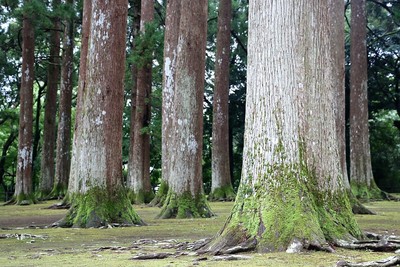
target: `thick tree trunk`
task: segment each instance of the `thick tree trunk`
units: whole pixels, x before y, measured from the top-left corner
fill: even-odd
[[[35,202],[35,199],[33,195],[32,172],[32,154],[33,146],[32,140],[33,128],[33,92],[34,70],[34,31],[32,19],[32,14],[25,13],[23,17],[23,23],[22,36],[23,40],[22,49],[22,69],[20,95],[20,108],[19,127],[18,148],[17,171],[14,198],[16,204],[31,204]],[[28,5],[31,0],[25,0],[23,4]]]
[[[339,52],[343,47],[336,42],[335,21],[342,19],[341,12],[331,12],[337,9],[343,10],[342,4],[335,1],[301,0],[294,4],[287,1],[253,0],[249,7],[249,35],[248,82],[246,104],[246,116],[244,154],[242,178],[235,204],[230,217],[220,234],[209,245],[208,250],[218,253],[227,253],[239,249],[255,249],[262,252],[279,251],[295,252],[307,249],[333,250],[329,244],[342,240],[354,240],[362,235],[351,211],[351,207],[343,183],[343,173],[338,143],[337,116],[337,81],[342,64],[335,57],[335,51]]]
[[[97,227],[113,223],[142,224],[141,220],[132,208],[123,185],[122,168],[122,121],[124,86],[124,70],[125,64],[121,64],[125,59],[125,42],[127,11],[127,0],[112,1],[97,0],[91,2],[90,12],[83,14],[90,17],[90,31],[88,31],[88,48],[86,64],[87,71],[80,84],[83,85],[78,109],[76,130],[74,137],[71,164],[70,182],[69,191],[71,202],[71,208],[63,222],[66,226]]]
[[[149,203],[152,199],[154,195],[152,189],[150,181],[150,138],[149,133],[146,128],[149,126],[151,115],[151,105],[150,101],[152,84],[152,61],[148,54],[153,55],[153,51],[149,50],[150,44],[146,47],[144,42],[142,49],[141,54],[145,55],[142,62],[136,62],[138,66],[137,79],[137,85],[135,111],[133,119],[134,123],[132,125],[131,132],[134,136],[134,141],[130,151],[130,157],[128,173],[128,182],[129,188],[132,192],[132,200],[137,203]],[[154,20],[154,4],[153,0],[148,0],[141,3],[141,17],[140,30],[143,35],[152,34],[145,31],[145,27]]]
[[[367,25],[366,24],[366,0],[353,0],[351,3],[351,40],[350,59],[351,63],[350,76],[350,180],[353,193],[357,198],[365,200],[382,198],[381,191],[375,184],[372,171],[370,151],[368,120],[367,71],[367,59],[366,36]]]
[[[231,5],[231,0],[220,0],[218,18],[218,25],[215,66],[215,85],[213,103],[213,115],[212,138],[212,183],[210,199],[215,200],[234,200],[235,195],[233,189],[231,181],[229,156],[229,75],[230,53]]]
[[[181,1],[180,6],[180,14],[175,10],[167,10],[167,12],[180,17],[176,36],[170,36],[173,44],[176,39],[177,47],[172,47],[168,40],[165,45],[172,51],[172,55],[167,53],[165,57],[165,89],[163,103],[166,110],[174,112],[163,118],[163,128],[167,126],[164,142],[166,147],[163,151],[163,166],[166,170],[163,176],[168,175],[165,179],[168,183],[169,191],[159,217],[164,218],[176,217],[180,218],[197,217],[208,217],[212,215],[203,193],[202,180],[202,135],[203,131],[202,122],[205,61],[205,56],[207,21],[207,1],[201,0],[199,1]],[[167,24],[167,31],[172,29]],[[173,73],[168,72],[174,67]]]
[[[74,38],[74,29],[73,18],[69,18],[65,20],[62,63],[59,111],[58,118],[59,118],[57,136],[56,162],[55,171],[55,179],[53,188],[50,196],[60,198],[65,196],[67,192],[70,167],[71,123],[71,107],[73,83],[73,60]],[[73,5],[74,0],[68,0],[68,5]]]
[[[48,66],[48,77],[44,120],[43,133],[43,140],[41,156],[41,174],[39,184],[39,198],[47,198],[53,188],[55,171],[55,160],[56,134],[57,95],[60,72],[60,35],[59,31],[60,27],[60,18],[56,16],[52,18],[53,22],[53,28],[50,32],[50,52]],[[58,7],[60,4],[60,0],[52,0],[52,9],[57,12]]]
[[[175,83],[178,41],[181,16],[181,1],[177,0],[167,1],[165,25],[164,46],[164,60],[163,81],[162,102],[163,100],[162,109],[162,179],[158,190],[154,199],[152,200],[151,205],[156,206],[162,206],[167,196],[168,188],[168,177],[170,177],[168,164],[168,160],[171,156],[171,153],[174,153],[174,149],[171,143],[172,129],[173,129],[171,125],[174,117],[173,101],[175,93]]]

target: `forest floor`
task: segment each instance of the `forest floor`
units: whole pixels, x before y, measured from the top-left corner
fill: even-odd
[[[179,249],[190,247],[195,241],[214,236],[222,227],[234,203],[228,202],[223,203],[219,202],[211,203],[211,208],[218,216],[207,219],[177,219],[159,220],[155,218],[159,211],[157,207],[134,206],[139,215],[146,222],[148,226],[132,227],[118,227],[101,229],[54,228],[46,227],[64,216],[66,210],[46,209],[56,201],[49,201],[44,203],[28,206],[0,206],[0,266],[141,266],[151,267],[160,266],[165,267],[186,266],[279,266],[335,266],[338,261],[348,261],[355,262],[372,261],[393,256],[393,253],[382,253],[367,251],[337,249],[335,253],[317,252],[306,252],[298,254],[278,253],[261,254],[255,253],[240,253],[244,256],[237,261],[227,261],[211,255],[197,255],[189,250]],[[357,215],[356,217],[363,230],[383,234],[391,234],[400,236],[400,202],[379,201],[367,203],[366,206],[377,213],[377,215]],[[133,259],[137,256],[153,254],[168,257],[163,259],[141,260]]]

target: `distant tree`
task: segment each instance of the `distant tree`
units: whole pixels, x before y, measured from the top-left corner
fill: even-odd
[[[350,168],[350,181],[353,193],[358,198],[367,200],[371,199],[382,198],[380,189],[376,185],[373,176],[371,162],[369,134],[368,115],[368,80],[367,71],[368,67],[367,60],[366,35],[367,28],[366,13],[366,0],[352,0],[351,5],[351,36],[350,59],[351,64],[350,75]]]
[[[165,55],[165,90],[163,102],[164,109],[163,114],[167,111],[172,113],[163,118],[163,129],[165,130],[163,142],[166,147],[163,151],[163,176],[168,185],[168,193],[159,217],[164,218],[173,218],[208,217],[212,215],[203,191],[202,180],[202,164],[203,102],[206,40],[207,24],[207,1],[201,0],[199,1],[182,1],[178,4],[176,9],[171,9],[174,1],[170,1],[167,10],[167,22],[171,23],[175,20],[169,20],[168,16],[176,16],[176,24],[166,25],[166,40],[165,44],[167,51]],[[175,25],[179,27],[170,28]],[[174,36],[170,31],[173,30]]]
[[[341,157],[339,152],[337,122],[337,88],[342,64],[337,58],[344,46],[334,38],[338,37],[336,21],[342,20],[343,2],[335,1],[304,0],[295,2],[255,0],[250,2],[249,11],[248,67],[245,138],[242,179],[231,215],[220,234],[209,244],[208,249],[216,253],[223,252],[235,246],[248,249],[252,248],[262,252],[286,250],[288,252],[295,252],[310,248],[318,248],[324,250],[333,250],[329,245],[339,240],[350,240],[362,235],[353,215],[343,182],[343,174]]]
[[[57,126],[56,122],[57,106],[57,96],[60,73],[60,18],[57,14],[61,1],[59,0],[52,0],[52,7],[53,12],[52,17],[52,28],[49,35],[49,42],[50,50],[48,64],[47,85],[43,132],[43,141],[41,153],[41,173],[39,183],[39,198],[46,198],[50,193],[53,188],[55,172],[55,163],[56,131]]]
[[[150,181],[150,144],[149,127],[151,116],[151,104],[150,100],[152,85],[152,59],[153,55],[152,46],[147,40],[151,39],[146,36],[152,34],[151,28],[146,30],[154,18],[154,0],[143,0],[141,3],[140,30],[142,35],[142,41],[137,49],[140,54],[141,58],[135,62],[137,70],[135,99],[132,99],[132,106],[136,112],[132,112],[131,135],[134,135],[131,146],[129,159],[127,183],[133,194],[132,200],[136,203],[149,203],[152,199],[154,195]]]
[[[70,179],[68,191],[71,208],[60,225],[86,227],[98,227],[113,223],[141,224],[142,222],[132,207],[123,184],[122,169],[122,122],[124,78],[125,42],[128,4],[126,0],[108,1],[97,0],[84,2],[84,11],[83,38],[88,38],[88,51],[82,54],[86,59],[86,73],[80,77],[78,96],[78,107],[72,153]]]
[[[58,123],[57,138],[55,175],[54,185],[50,196],[59,198],[65,196],[67,192],[71,160],[70,158],[71,134],[71,107],[73,83],[73,60],[74,38],[74,32],[73,13],[69,12],[64,20],[64,33],[62,59],[61,74],[60,99],[59,104]],[[67,5],[72,11],[73,9],[74,0],[68,0]]]
[[[18,149],[17,172],[14,197],[11,202],[21,205],[31,204],[35,202],[35,198],[33,194],[32,171],[32,154],[33,112],[33,93],[34,69],[34,62],[35,58],[34,51],[34,39],[33,12],[28,7],[31,1],[29,0],[24,0],[23,28],[22,29],[22,71],[21,76],[20,99],[19,133],[18,138]]]
[[[213,116],[212,139],[212,179],[210,199],[219,200],[233,200],[235,195],[232,187],[231,178],[229,150],[229,76],[230,54],[230,43],[231,19],[232,5],[231,0],[220,0],[218,11],[218,27],[216,45],[215,72],[215,84],[213,100]]]

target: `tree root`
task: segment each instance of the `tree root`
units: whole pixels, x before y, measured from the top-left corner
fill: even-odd
[[[336,265],[336,267],[381,267],[398,266],[396,265],[400,264],[400,256],[392,256],[381,260],[375,261],[366,262],[360,263],[353,263],[345,261],[339,261]]]
[[[381,194],[384,200],[393,201],[400,201],[400,198],[390,194],[391,193],[384,192],[386,191],[381,191]]]
[[[56,203],[46,208],[49,209],[69,209],[71,207],[70,203],[62,202],[58,202],[60,203]]]
[[[362,241],[356,241],[351,243],[344,241],[335,241],[335,245],[342,248],[351,249],[366,249],[379,252],[388,252],[395,251],[400,249],[400,237],[394,236],[380,235],[372,233],[366,233],[368,240]]]

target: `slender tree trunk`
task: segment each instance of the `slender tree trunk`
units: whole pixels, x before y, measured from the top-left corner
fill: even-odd
[[[138,70],[137,65],[133,63],[131,67],[132,82],[131,99],[131,103],[130,126],[130,136],[128,170],[127,181],[126,181],[129,197],[132,202],[134,203],[135,197],[131,189],[135,187],[132,179],[130,179],[130,164],[133,160],[133,156],[135,136],[134,132],[135,126],[136,107],[137,87],[137,82]],[[132,23],[133,39],[131,50],[134,52],[136,48],[136,38],[139,36],[140,28],[141,0],[132,0],[131,3],[133,10],[133,21]]]
[[[181,18],[181,1],[177,0],[167,1],[165,25],[164,46],[164,68],[163,72],[162,113],[162,180],[155,197],[151,203],[153,205],[162,206],[167,196],[168,190],[168,181],[170,168],[168,166],[168,161],[175,149],[171,143],[172,132],[172,123],[175,111],[173,107],[173,101],[175,94],[175,87],[176,65],[178,53],[177,49],[178,45],[179,30]]]
[[[352,240],[362,235],[353,215],[343,182],[343,173],[337,125],[337,101],[338,71],[342,71],[342,63],[335,57],[342,54],[343,45],[335,40],[338,35],[336,21],[342,19],[342,13],[335,9],[343,10],[342,4],[337,1],[301,0],[295,3],[287,1],[255,0],[250,2],[249,11],[248,83],[246,99],[246,116],[243,170],[241,183],[231,215],[223,229],[207,249],[224,254],[231,247],[238,246],[243,249],[255,249],[261,252],[278,251],[296,252],[304,249],[315,248],[331,251],[330,243],[338,243],[342,240]]]
[[[350,178],[352,190],[354,194],[357,198],[367,200],[371,199],[382,198],[381,192],[374,182],[371,163],[368,121],[367,70],[367,59],[366,36],[367,25],[366,24],[366,0],[353,0],[351,4],[351,40],[350,59],[351,63],[350,76]]]
[[[151,114],[151,105],[150,101],[152,82],[152,61],[148,54],[154,54],[149,48],[152,44],[147,44],[143,41],[141,54],[144,54],[144,60],[135,64],[138,64],[136,101],[133,127],[130,133],[134,135],[134,140],[132,148],[130,151],[130,158],[128,174],[128,182],[133,193],[133,201],[137,203],[149,203],[152,199],[154,195],[152,189],[150,181],[150,139],[149,132],[145,130],[149,125]],[[143,35],[152,34],[145,31],[146,25],[152,22],[154,17],[154,4],[153,0],[143,0],[141,3],[141,15],[140,30]]]
[[[75,136],[82,124],[83,112],[82,114],[83,97],[87,90],[86,78],[87,68],[88,53],[89,41],[89,33],[90,31],[91,19],[92,1],[83,1],[82,24],[81,48],[80,51],[79,75],[78,84],[77,103],[76,103],[74,132],[73,147],[78,146]],[[68,188],[67,195],[65,196],[63,201],[65,205],[71,204],[71,199],[70,192],[74,192],[77,191],[77,187],[76,176],[71,175],[70,173],[68,181]],[[71,156],[71,166],[72,164],[72,154]]]
[[[60,98],[58,119],[59,117],[57,136],[56,162],[55,171],[55,179],[53,188],[50,196],[60,198],[66,195],[68,187],[68,181],[71,161],[70,158],[71,134],[71,107],[73,83],[73,60],[74,38],[74,28],[73,17],[69,17],[64,22],[65,26],[64,30],[63,51],[62,60],[61,77]],[[67,4],[73,6],[74,0],[68,0]]]
[[[166,77],[165,99],[163,105],[167,105],[167,110],[173,110],[172,116],[165,117],[163,127],[171,127],[166,130],[167,136],[164,142],[167,147],[163,152],[168,153],[163,158],[163,164],[166,168],[167,179],[169,190],[159,217],[164,218],[176,217],[180,218],[197,217],[208,217],[213,215],[209,208],[203,192],[202,179],[202,164],[203,102],[207,19],[207,1],[201,0],[199,1],[181,1],[180,14],[176,13],[173,15],[180,15],[179,27],[177,32],[178,36],[171,36],[174,40],[178,39],[176,47],[169,47],[175,57],[170,58],[168,53],[165,59],[165,67],[166,73],[174,66],[173,76]],[[171,45],[167,41],[166,46]]]
[[[52,18],[53,22],[53,28],[50,32],[50,51],[48,67],[48,78],[46,96],[44,123],[43,134],[43,141],[41,159],[41,175],[39,183],[39,198],[46,198],[50,193],[53,188],[55,171],[55,161],[56,133],[57,95],[60,72],[60,19],[57,15]],[[52,5],[53,11],[57,12],[60,4],[60,0],[53,0]]]
[[[23,23],[22,36],[23,40],[22,49],[22,69],[20,95],[20,109],[19,126],[18,149],[17,172],[14,197],[16,204],[31,204],[35,202],[35,199],[33,195],[32,170],[32,155],[33,145],[32,141],[33,127],[33,92],[34,70],[34,31],[32,18],[32,14],[26,13],[23,16]],[[28,5],[31,0],[25,0],[23,5]]]
[[[8,137],[4,143],[2,149],[2,153],[0,157],[0,183],[3,187],[5,195],[5,200],[3,201],[8,201],[7,196],[7,186],[5,183],[4,178],[6,171],[6,160],[9,149],[12,145],[15,140],[18,136],[18,131],[17,133],[16,129],[12,129]]]
[[[231,181],[229,156],[229,75],[230,53],[231,5],[231,0],[220,0],[219,4],[217,42],[215,65],[215,85],[213,103],[213,115],[212,138],[212,183],[210,199],[219,200],[234,200],[234,193]]]
[[[88,34],[88,45],[85,76],[79,76],[85,81],[79,81],[82,87],[77,118],[77,122],[73,145],[70,178],[69,191],[71,202],[71,208],[62,223],[67,226],[98,227],[113,223],[142,224],[141,220],[133,209],[128,198],[123,184],[122,169],[122,122],[124,87],[123,80],[124,80],[125,42],[127,15],[127,0],[106,1],[102,0],[91,1],[91,8],[85,8],[84,16],[90,16],[90,30],[83,34]]]
[[[346,106],[345,91],[345,68],[344,63],[345,53],[344,46],[345,42],[343,33],[344,29],[344,17],[343,19],[336,21],[336,26],[332,28],[336,31],[333,32],[333,41],[336,41],[338,47],[342,47],[342,49],[331,50],[332,56],[338,69],[336,78],[335,79],[337,91],[337,119],[336,124],[338,131],[338,135],[339,149],[341,161],[341,166],[343,174],[343,183],[348,195],[352,208],[353,213],[358,214],[374,214],[374,213],[361,204],[357,199],[351,190],[348,174],[347,164],[346,157],[347,159],[346,150],[346,114],[345,110]],[[343,4],[342,9],[337,8],[332,10],[338,12],[334,15],[338,18],[343,15],[344,3]]]

